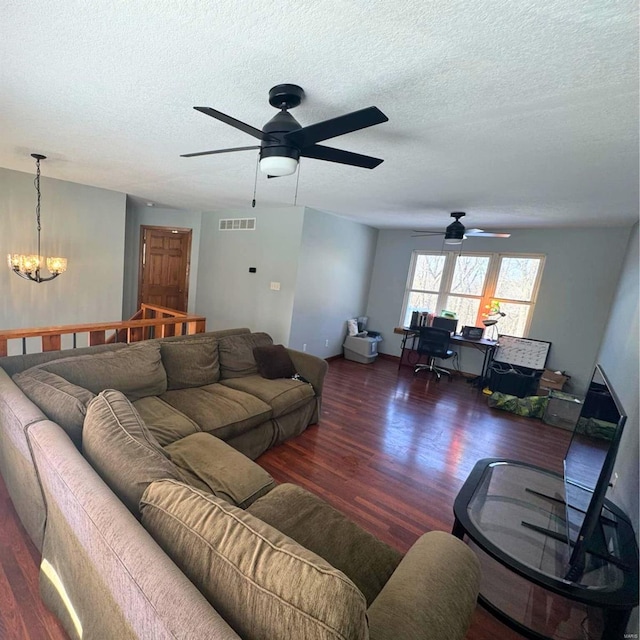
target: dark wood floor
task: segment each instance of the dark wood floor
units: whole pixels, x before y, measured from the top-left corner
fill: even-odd
[[[0,640],[67,640],[67,636],[55,617],[46,609],[39,597],[38,579],[39,553],[31,542],[21,524],[10,500],[4,483],[0,476]]]
[[[570,432],[546,425],[537,419],[523,418],[487,407],[487,398],[460,377],[450,382],[444,379],[439,382],[430,374],[423,372],[414,377],[411,367],[404,367],[399,371],[395,360],[379,358],[374,364],[364,365],[340,359],[331,361],[323,395],[322,424],[309,428],[300,436],[264,454],[258,461],[280,482],[294,482],[321,496],[379,538],[405,552],[421,534],[429,530],[451,530],[453,523],[453,502],[460,488],[478,459],[489,457],[512,458],[561,472],[563,456],[570,438]],[[520,636],[478,607],[466,640],[522,640]]]
[[[404,367],[398,372],[395,360],[379,358],[374,364],[364,365],[339,359],[332,361],[325,385],[322,421],[298,437],[268,452],[258,460],[279,482],[290,481],[305,487],[324,498],[389,544],[405,552],[422,532],[434,529],[450,530],[453,523],[452,501],[478,458],[509,457],[560,471],[562,458],[570,433],[534,420],[487,408],[487,399],[461,378],[437,383],[430,374],[413,375],[411,369]],[[61,640],[67,638],[52,615],[47,612],[38,597],[38,555],[21,526],[0,479],[0,637],[4,640],[40,639]],[[521,640],[518,636],[478,607],[466,640]]]

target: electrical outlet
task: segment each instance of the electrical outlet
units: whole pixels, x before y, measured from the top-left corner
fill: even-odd
[[[325,341],[325,347],[328,348],[329,346],[329,341],[327,338]]]
[[[302,347],[302,351],[305,352],[306,352],[307,348],[307,344],[305,343],[303,343]]]
[[[271,283],[270,281],[270,289],[274,291],[279,291],[280,289],[280,282],[276,282],[272,281]]]

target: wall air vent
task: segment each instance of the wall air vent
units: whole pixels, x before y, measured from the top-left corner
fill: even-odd
[[[221,219],[219,222],[219,231],[254,231],[256,227],[256,218],[236,218],[232,219]]]

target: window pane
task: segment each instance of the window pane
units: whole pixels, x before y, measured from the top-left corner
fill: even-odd
[[[421,311],[435,312],[437,301],[437,294],[433,293],[425,293],[411,292],[409,296],[407,308],[403,323],[403,326],[410,327],[411,316],[413,311]]]
[[[411,289],[431,291],[438,291],[440,287],[440,283],[445,262],[445,256],[441,255],[418,255],[416,261],[416,265]]]
[[[482,296],[484,284],[489,262],[489,257],[479,256],[457,256],[451,289],[451,293],[456,293]]]
[[[503,257],[501,262],[495,295],[496,298],[503,298],[515,300],[530,301],[533,294],[533,290],[540,265],[540,259],[536,258],[512,257]]]
[[[499,334],[501,334],[518,337],[524,337],[525,330],[529,312],[531,306],[524,304],[501,302],[500,307],[501,311],[505,313],[505,317],[501,317],[497,325]]]
[[[447,296],[446,309],[450,311],[454,311],[457,315],[458,321],[458,329],[459,331],[463,325],[476,326],[476,320],[480,304],[480,299],[470,298],[465,298],[453,296]]]

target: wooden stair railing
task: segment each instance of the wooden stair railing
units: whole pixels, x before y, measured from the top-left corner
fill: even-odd
[[[154,305],[142,304],[140,309],[130,320],[109,322],[57,326],[0,331],[0,357],[8,355],[8,347],[11,340],[22,340],[22,354],[27,354],[27,338],[41,338],[41,351],[55,351],[62,349],[62,335],[73,335],[73,348],[77,348],[77,334],[88,334],[88,346],[119,342],[135,342],[155,338],[202,333],[206,330],[206,318]]]

